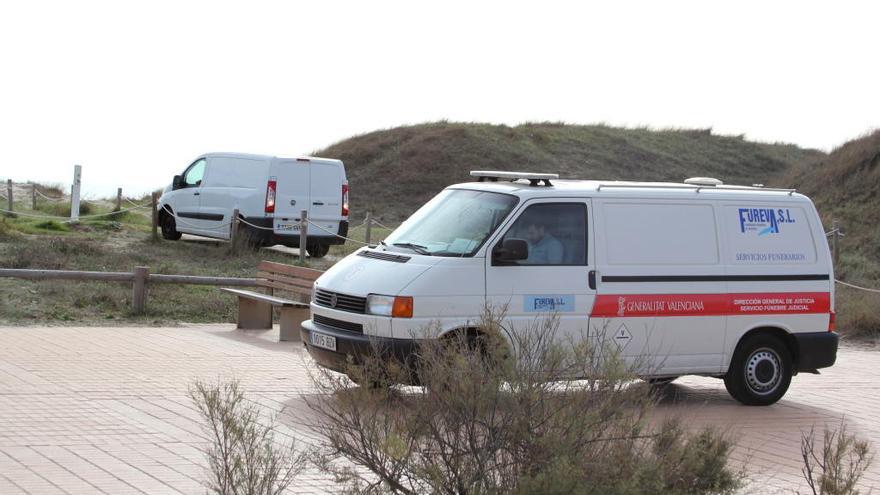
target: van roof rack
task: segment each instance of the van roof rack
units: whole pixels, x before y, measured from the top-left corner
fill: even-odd
[[[597,184],[597,192],[604,188],[634,188],[657,189],[689,189],[693,190],[697,193],[704,189],[725,190],[755,190],[779,192],[785,192],[792,196],[797,189],[759,187],[755,186],[727,185],[713,185],[686,183],[685,184],[669,183],[629,183],[625,182],[601,183]]]
[[[500,179],[513,181],[521,179],[529,180],[531,186],[539,186],[542,181],[545,186],[552,186],[550,180],[559,178],[559,174],[543,173],[520,172],[500,171],[471,171],[470,176],[478,178],[478,182],[490,181],[491,182],[496,182]]]

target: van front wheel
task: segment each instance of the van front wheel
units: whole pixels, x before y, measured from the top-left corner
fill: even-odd
[[[769,405],[775,403],[786,393],[792,379],[792,358],[785,344],[775,337],[767,334],[758,334],[748,338],[738,346],[724,380],[726,388],[732,397],[746,405]]]
[[[183,234],[176,230],[176,224],[174,216],[170,214],[165,214],[162,216],[161,227],[161,232],[164,239],[169,240],[179,240]]]

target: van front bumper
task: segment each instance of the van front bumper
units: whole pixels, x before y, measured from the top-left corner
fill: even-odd
[[[792,334],[797,344],[797,360],[796,367],[797,371],[811,372],[821,368],[831,367],[835,362],[838,348],[839,337],[837,333],[833,332],[812,332],[810,333],[796,333]]]
[[[398,339],[365,335],[316,324],[311,320],[306,320],[301,323],[301,334],[302,340],[311,357],[321,366],[344,374],[349,363],[356,364],[362,363],[365,357],[378,355],[386,359],[393,359],[401,363],[410,363],[412,357],[417,351],[418,341],[411,339]],[[336,340],[336,352],[312,345],[310,338],[313,331],[324,335],[333,336]]]

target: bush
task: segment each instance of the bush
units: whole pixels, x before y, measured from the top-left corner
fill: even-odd
[[[247,401],[237,379],[222,383],[209,384],[202,381],[196,381],[189,387],[189,395],[204,421],[203,430],[210,442],[204,450],[208,463],[209,480],[204,484],[210,493],[253,495],[260,494],[271,495],[283,493],[305,466],[307,458],[305,454],[296,452],[294,442],[278,442],[275,438],[275,418],[270,419],[269,424],[261,424],[259,407]]]
[[[69,231],[69,227],[66,224],[60,223],[54,220],[45,220],[47,221],[42,221],[35,224],[34,225],[35,228],[43,229],[51,231],[62,232]]]
[[[347,372],[363,387],[353,387],[346,377],[322,369],[313,376],[322,394],[307,403],[318,414],[314,426],[327,442],[318,464],[358,492],[427,493],[683,493],[731,493],[740,486],[736,476],[726,465],[733,443],[712,429],[689,435],[674,420],[649,429],[644,418],[657,400],[650,386],[636,379],[640,363],[625,363],[613,345],[600,338],[561,342],[556,337],[557,321],[552,317],[520,332],[502,326],[503,314],[487,310],[480,324],[484,333],[425,340],[415,361],[405,364],[366,355],[350,362]],[[383,385],[415,378],[426,387],[421,394]],[[512,359],[510,349],[517,349],[517,359]]]
[[[5,217],[0,217],[0,240],[7,240],[12,239],[18,236],[18,232],[13,228],[12,224]]]
[[[870,452],[869,443],[847,432],[845,424],[842,424],[839,430],[824,429],[822,451],[817,452],[814,430],[802,435],[801,447],[803,463],[802,472],[813,495],[858,495],[857,484],[874,459]]]
[[[71,206],[69,202],[50,202],[47,200],[37,202],[37,210],[52,216],[70,218]],[[90,202],[84,200],[80,202],[80,215],[82,216],[94,214],[96,213],[96,206]]]

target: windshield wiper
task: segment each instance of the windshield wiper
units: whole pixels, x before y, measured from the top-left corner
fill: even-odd
[[[396,246],[405,248],[410,249],[421,255],[426,255],[430,256],[431,252],[424,246],[417,244],[406,242],[402,242],[400,243],[393,243],[393,246]]]

